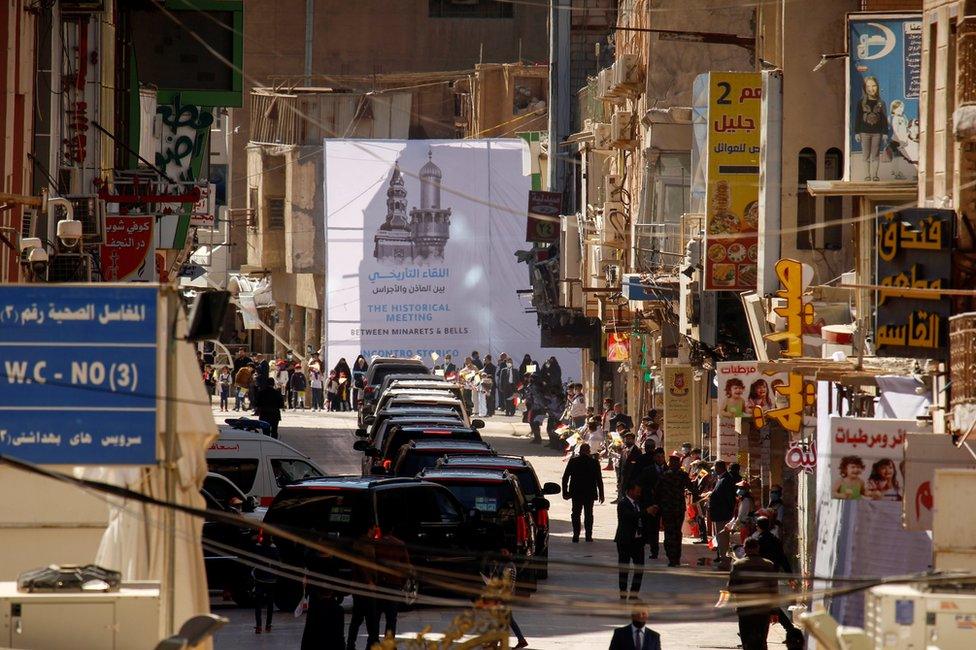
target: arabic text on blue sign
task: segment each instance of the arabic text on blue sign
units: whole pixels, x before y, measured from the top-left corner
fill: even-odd
[[[157,326],[157,288],[153,286],[100,286],[10,285],[0,288],[0,428],[0,453],[41,464],[153,464],[156,458]]]

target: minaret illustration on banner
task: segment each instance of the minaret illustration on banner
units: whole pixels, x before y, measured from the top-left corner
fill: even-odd
[[[420,169],[421,193],[421,205],[411,209],[407,221],[405,183],[398,163],[394,166],[387,191],[387,216],[374,238],[374,256],[377,260],[398,263],[409,261],[419,262],[443,258],[445,246],[450,236],[450,222],[451,208],[441,208],[442,170],[432,161],[432,151],[428,150],[428,162]]]

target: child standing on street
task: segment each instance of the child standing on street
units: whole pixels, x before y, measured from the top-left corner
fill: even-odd
[[[335,370],[329,371],[328,379],[326,383],[327,405],[327,411],[338,411],[338,394],[340,386],[336,376]]]
[[[226,366],[222,366],[218,379],[220,402],[220,409],[223,411],[229,411],[229,396],[232,380],[229,368]]]
[[[305,409],[305,394],[307,386],[306,377],[301,368],[301,364],[297,362],[294,366],[294,370],[289,380],[292,399],[290,400],[295,408]]]

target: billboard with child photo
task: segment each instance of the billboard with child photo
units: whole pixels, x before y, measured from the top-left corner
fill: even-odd
[[[831,495],[834,499],[851,500],[866,500],[901,502],[904,498],[905,477],[904,472],[904,444],[907,433],[920,432],[915,420],[902,420],[831,417],[830,452]]]
[[[718,421],[717,425],[718,445],[721,457],[727,461],[734,461],[735,457],[732,450],[738,448],[732,442],[736,435],[735,421],[739,418],[752,418],[756,408],[760,409],[764,412],[777,407],[783,407],[787,398],[775,392],[774,388],[788,381],[787,373],[766,373],[760,370],[756,361],[737,361],[716,363]]]

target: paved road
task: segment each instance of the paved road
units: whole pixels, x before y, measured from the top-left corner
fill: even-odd
[[[515,608],[515,615],[532,648],[565,650],[607,648],[613,628],[629,622],[629,614],[622,608],[617,616],[595,616],[593,602],[618,604],[615,568],[604,566],[617,562],[612,540],[615,526],[614,508],[609,502],[613,497],[613,472],[605,472],[607,504],[595,506],[595,543],[571,544],[570,505],[559,496],[551,497],[551,575],[525,607]],[[666,568],[666,561],[648,561],[642,594],[652,608],[649,626],[661,633],[664,650],[703,648],[736,648],[739,642],[734,617],[716,618],[717,610],[712,608],[725,577],[698,567]],[[312,457],[324,470],[338,474],[359,473],[360,455],[352,449],[355,419],[352,414],[285,413],[281,429],[282,439]],[[216,649],[298,648],[305,618],[295,619],[291,613],[278,612],[272,634],[256,636],[253,631],[253,611],[214,601],[213,610],[231,619],[231,623],[216,636]],[[498,417],[489,419],[483,435],[499,452],[523,454],[530,458],[541,480],[559,482],[564,466],[562,455],[529,443],[528,428],[514,418]],[[413,632],[428,626],[435,632],[444,629],[458,610],[427,607],[401,614],[399,632]],[[683,562],[692,565],[707,551],[686,539]],[[779,627],[770,632],[771,646],[781,645],[783,634]],[[356,647],[365,648],[365,629]],[[227,415],[214,413],[220,423]],[[668,608],[681,610],[677,612],[663,613]]]

